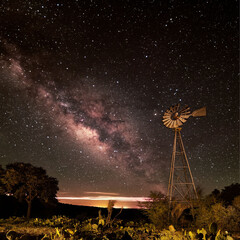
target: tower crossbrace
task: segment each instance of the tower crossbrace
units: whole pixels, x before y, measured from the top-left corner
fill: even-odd
[[[174,140],[172,156],[170,173],[169,180],[167,196],[168,196],[170,208],[174,203],[180,203],[185,204],[192,208],[193,204],[193,201],[198,199],[197,193],[190,167],[185,150],[182,139],[181,134],[181,128],[174,128]]]

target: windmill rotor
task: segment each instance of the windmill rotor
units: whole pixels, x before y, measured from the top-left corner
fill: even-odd
[[[167,110],[166,111],[163,116],[163,120],[162,120],[165,126],[169,128],[177,128],[181,126],[187,121],[190,116],[195,117],[207,116],[206,115],[206,107],[201,108],[196,110],[191,113],[190,109],[187,105],[181,108],[179,103],[176,105],[172,106]]]

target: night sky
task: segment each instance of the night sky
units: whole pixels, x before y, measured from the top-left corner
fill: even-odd
[[[150,191],[161,191],[165,193],[167,188],[174,133],[162,124],[162,115],[173,104],[189,105],[192,110],[207,106],[207,117],[191,118],[183,125],[182,136],[196,186],[200,186],[206,195],[216,188],[221,189],[226,186],[239,181],[239,96],[238,73],[238,2],[233,0],[185,1],[127,1],[27,0],[3,0],[0,4],[0,153],[0,164],[4,166],[15,161],[27,162],[45,168],[49,176],[57,177],[60,189],[58,196],[67,198],[60,201],[76,204],[104,205],[103,199],[123,200],[118,205],[130,206],[129,201],[148,196]]]

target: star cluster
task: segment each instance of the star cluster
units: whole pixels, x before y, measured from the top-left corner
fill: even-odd
[[[183,139],[196,185],[200,186],[207,192],[239,181],[239,152],[238,135],[239,129],[238,108],[238,10],[237,1],[176,2],[171,1],[10,1],[4,0],[0,6],[0,91],[1,105],[0,128],[0,149],[1,165],[16,161],[24,161],[43,167],[60,182],[60,195],[81,197],[86,192],[111,192],[126,196],[147,196],[150,190],[166,191],[168,179],[173,139],[173,132],[162,124],[163,112],[175,103],[188,104],[193,110],[207,105],[207,117],[190,119],[184,126],[182,132]]]

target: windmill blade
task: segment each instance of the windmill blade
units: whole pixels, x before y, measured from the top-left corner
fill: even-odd
[[[162,120],[164,125],[166,125],[169,121],[173,121],[170,119],[164,119]]]
[[[181,112],[189,111],[190,109],[190,107],[187,107],[183,109],[182,108]]]
[[[169,116],[173,113],[169,112],[165,112],[164,115],[167,115]]]
[[[174,126],[174,121],[172,121],[169,127],[169,128],[173,128]]]
[[[188,120],[186,120],[180,116],[179,120],[183,123],[184,123]]]
[[[192,114],[188,115],[182,115],[179,117],[185,118],[183,119],[188,119],[191,115]]]
[[[168,123],[164,125],[166,126],[167,127],[171,124]]]
[[[166,122],[171,121],[173,121],[169,118],[161,120],[165,123]]]
[[[168,109],[165,113],[166,114],[172,114],[172,111]]]
[[[186,106],[182,108],[179,112],[180,113],[190,110],[190,106],[189,108],[187,104]]]
[[[181,112],[181,115],[184,115],[192,113],[188,110],[184,110],[186,111]]]
[[[180,105],[178,102],[177,107],[177,111],[179,111]]]
[[[178,119],[176,120],[177,124],[177,127],[183,125],[183,123]]]
[[[162,119],[162,121],[164,124],[168,122],[168,121],[172,121],[171,120],[170,118],[165,118],[167,119]]]
[[[167,119],[170,118],[171,114],[167,115],[165,114],[163,117],[163,119]]]
[[[179,105],[180,104],[178,104],[174,106],[174,112],[178,111]]]
[[[166,119],[168,120],[163,121],[164,125],[165,125],[171,122],[173,120]]]
[[[174,122],[173,128],[177,128],[178,126],[176,119]]]
[[[206,116],[206,107],[204,107],[199,109],[198,109],[192,112],[192,114],[190,114],[194,117],[197,117]]]
[[[165,126],[169,128],[170,128],[170,126],[172,123],[172,121],[169,121]]]

